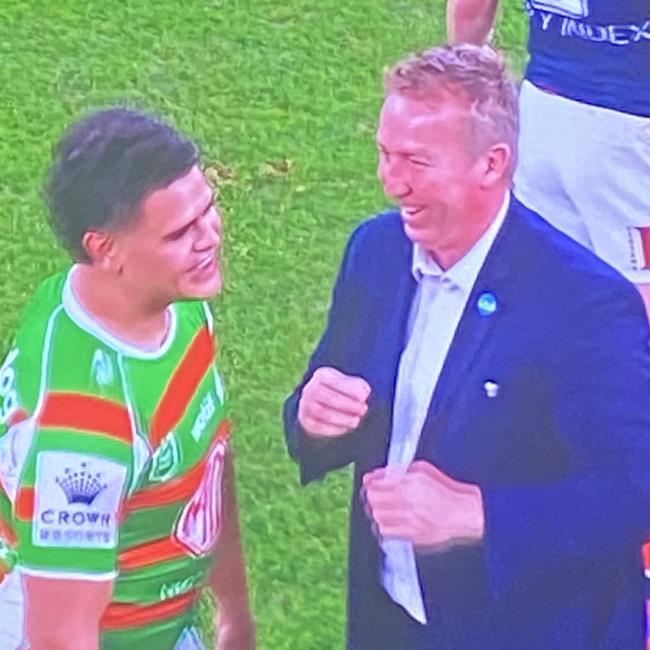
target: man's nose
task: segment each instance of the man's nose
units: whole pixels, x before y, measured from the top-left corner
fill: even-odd
[[[206,214],[199,222],[199,235],[196,243],[196,247],[201,250],[219,246],[221,239],[221,228],[222,230],[221,216],[216,209]]]
[[[389,196],[398,199],[407,195],[410,193],[410,187],[407,179],[402,172],[398,163],[388,162],[384,161],[379,165],[378,172],[379,178],[384,188],[384,192]]]

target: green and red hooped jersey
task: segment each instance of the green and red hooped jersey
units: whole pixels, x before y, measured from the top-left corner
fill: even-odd
[[[214,549],[221,527],[221,496],[224,460],[230,440],[223,383],[215,363],[216,349],[211,312],[205,302],[181,302],[168,307],[169,332],[160,348],[147,352],[121,341],[99,326],[78,302],[70,285],[71,271],[46,280],[26,309],[12,348],[0,370],[0,574],[13,568],[31,575],[115,581],[114,596],[102,619],[102,649],[134,648],[139,641],[157,650],[202,648],[195,626],[197,597],[214,563]]]

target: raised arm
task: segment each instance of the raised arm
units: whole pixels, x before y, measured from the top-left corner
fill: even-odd
[[[492,30],[494,26],[498,4],[498,0],[447,0],[447,36],[450,44],[466,43],[483,44],[490,40]]]

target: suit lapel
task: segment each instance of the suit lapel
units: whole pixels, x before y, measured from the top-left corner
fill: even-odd
[[[490,334],[497,330],[504,313],[508,308],[506,291],[507,287],[508,255],[510,245],[513,216],[512,203],[509,212],[495,241],[486,258],[471,292],[449,350],[435,390],[424,427],[425,430],[455,392],[462,387],[462,381],[467,378],[473,361],[487,341]]]
[[[414,294],[417,285],[411,271],[412,255],[412,244],[402,232],[400,224],[400,234],[403,239],[400,243],[396,256],[386,256],[382,273],[378,279],[382,290],[381,305],[378,309],[378,316],[382,321],[377,338],[368,357],[373,360],[372,382],[373,390],[370,400],[371,411],[377,422],[373,458],[373,464],[378,465],[385,463],[392,420],[395,386],[399,363],[405,340],[405,333]]]

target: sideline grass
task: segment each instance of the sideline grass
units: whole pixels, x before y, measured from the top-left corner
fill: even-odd
[[[357,222],[386,205],[375,177],[374,129],[381,100],[381,68],[407,53],[444,40],[444,3],[440,0],[277,0],[205,0],[142,2],[131,0],[60,0],[55,5],[15,0],[4,4],[0,34],[0,153],[1,245],[0,340],[5,348],[24,302],[44,277],[68,264],[65,255],[55,247],[44,218],[39,189],[53,143],[70,121],[89,109],[122,102],[161,113],[203,144],[206,164],[220,168],[226,223],[227,291],[216,303],[225,372],[234,406],[242,519],[261,648],[313,650],[343,648],[345,607],[348,477],[346,471],[310,489],[299,488],[296,469],[286,457],[280,422],[281,402],[297,381],[322,327],[334,275],[348,234]],[[505,1],[497,41],[512,51],[518,68],[523,62],[524,15],[518,0]]]

